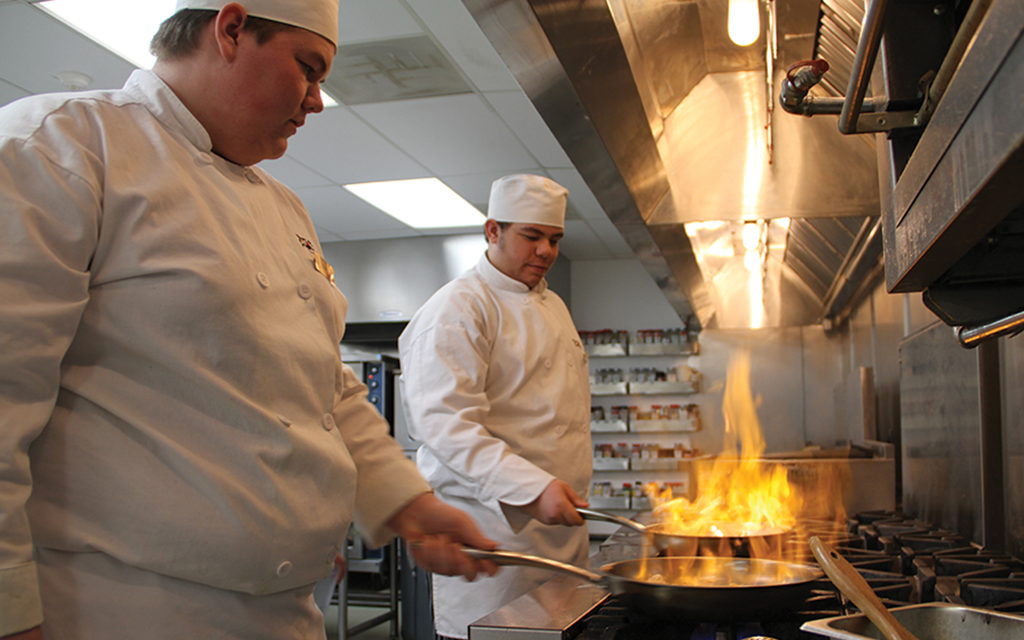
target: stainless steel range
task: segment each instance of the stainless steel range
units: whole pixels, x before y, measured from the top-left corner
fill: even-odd
[[[893,511],[862,512],[848,519],[845,526],[824,522],[803,522],[800,536],[792,541],[789,556],[799,562],[815,563],[806,540],[811,534],[821,538],[853,564],[888,608],[911,607],[895,611],[899,616],[928,616],[937,612],[927,603],[943,603],[971,608],[959,610],[956,619],[966,626],[973,621],[964,611],[987,618],[988,637],[1024,638],[1024,564],[1017,558],[970,543],[960,536]],[[856,629],[864,629],[855,607],[824,577],[814,584],[811,595],[792,611],[755,620],[719,622],[714,620],[662,618],[645,615],[612,598],[603,589],[567,576],[560,576],[470,626],[470,640],[650,640],[671,639],[698,640],[742,640],[765,637],[781,640],[808,640],[826,635],[837,638],[881,637],[857,634]],[[643,547],[639,534],[622,532],[612,535],[590,561],[594,570],[609,562],[640,557]],[[943,621],[947,633],[956,633],[955,626]],[[945,637],[977,637],[969,634]],[[987,611],[979,615],[976,607]]]

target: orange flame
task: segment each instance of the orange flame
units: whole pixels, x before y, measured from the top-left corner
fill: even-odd
[[[787,470],[783,465],[766,462],[760,458],[766,449],[756,410],[757,404],[750,391],[750,361],[748,352],[741,351],[734,357],[726,383],[723,405],[726,426],[723,450],[708,471],[705,465],[697,478],[698,493],[692,501],[684,497],[673,498],[670,490],[659,493],[654,483],[648,487],[654,508],[655,521],[669,528],[674,535],[727,538],[765,536],[793,531],[801,505],[801,495],[790,487]],[[729,555],[729,545],[701,546],[702,555]],[[780,545],[774,545],[770,550],[750,548],[750,555],[779,555]]]

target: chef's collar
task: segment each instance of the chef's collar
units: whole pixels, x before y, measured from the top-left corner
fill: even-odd
[[[546,278],[542,278],[532,289],[525,284],[507,275],[501,271],[491,263],[485,252],[481,257],[478,263],[477,267],[480,272],[487,283],[499,289],[515,293],[529,293],[544,294],[547,289],[547,283]]]
[[[212,140],[207,131],[170,88],[152,70],[134,70],[125,85],[124,90],[144,106],[168,129],[183,136],[200,151],[212,153]]]

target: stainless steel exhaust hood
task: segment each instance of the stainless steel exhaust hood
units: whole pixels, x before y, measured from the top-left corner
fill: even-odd
[[[833,58],[826,85],[834,96],[850,75],[854,45],[858,40],[864,0],[767,0],[766,26],[756,44],[739,48],[726,38],[726,0],[463,0],[607,212],[682,318],[693,312],[704,327],[786,326],[841,322],[859,297],[881,281],[884,265],[890,291],[923,291],[938,311],[979,304],[968,295],[981,271],[996,269],[1020,282],[1024,264],[1013,251],[1020,212],[1021,131],[1021,4],[1012,0],[991,0],[1003,23],[988,20],[961,65],[977,69],[971,76],[958,72],[927,130],[881,137],[876,151],[874,135],[841,136],[835,115],[807,118],[774,112],[773,102],[788,65],[819,53]],[[940,0],[940,4],[894,3],[874,82],[886,88],[887,100],[913,100],[933,60],[920,51],[944,53],[956,27],[953,13],[970,3]],[[762,245],[760,274],[742,268],[746,258],[739,248],[714,267],[698,260],[709,246],[726,250],[731,243],[699,234],[741,234],[745,221],[788,221],[784,247]],[[989,265],[985,248],[997,245],[1002,258]],[[992,301],[1000,284],[989,281],[982,299]],[[966,256],[969,264],[959,274],[952,264]]]
[[[775,40],[764,30],[756,44],[736,47],[726,36],[726,0],[666,1],[614,0],[463,0],[615,224],[682,318],[693,313],[703,327],[797,326],[834,320],[857,289],[856,277],[879,277],[880,237],[867,233],[879,215],[876,153],[871,140],[840,136],[832,122],[800,118],[773,118],[774,87],[780,83],[785,65],[811,55],[818,12],[818,0],[774,0]],[[738,239],[746,222],[762,221],[761,267],[751,270]],[[726,260],[700,261],[709,248],[736,248]],[[775,55],[765,55],[766,44],[779,42]],[[767,222],[786,220],[783,233]],[[734,235],[732,243],[706,234]],[[692,223],[719,222],[714,229]]]

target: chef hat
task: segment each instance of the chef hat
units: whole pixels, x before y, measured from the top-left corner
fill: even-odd
[[[250,15],[306,29],[322,36],[337,46],[338,36],[338,0],[176,0],[175,12],[184,9],[205,9],[218,11],[226,5],[233,1],[242,5]]]
[[[545,177],[528,174],[515,174],[500,178],[492,184],[488,209],[488,218],[503,222],[539,224],[563,228],[568,192],[564,187]]]

